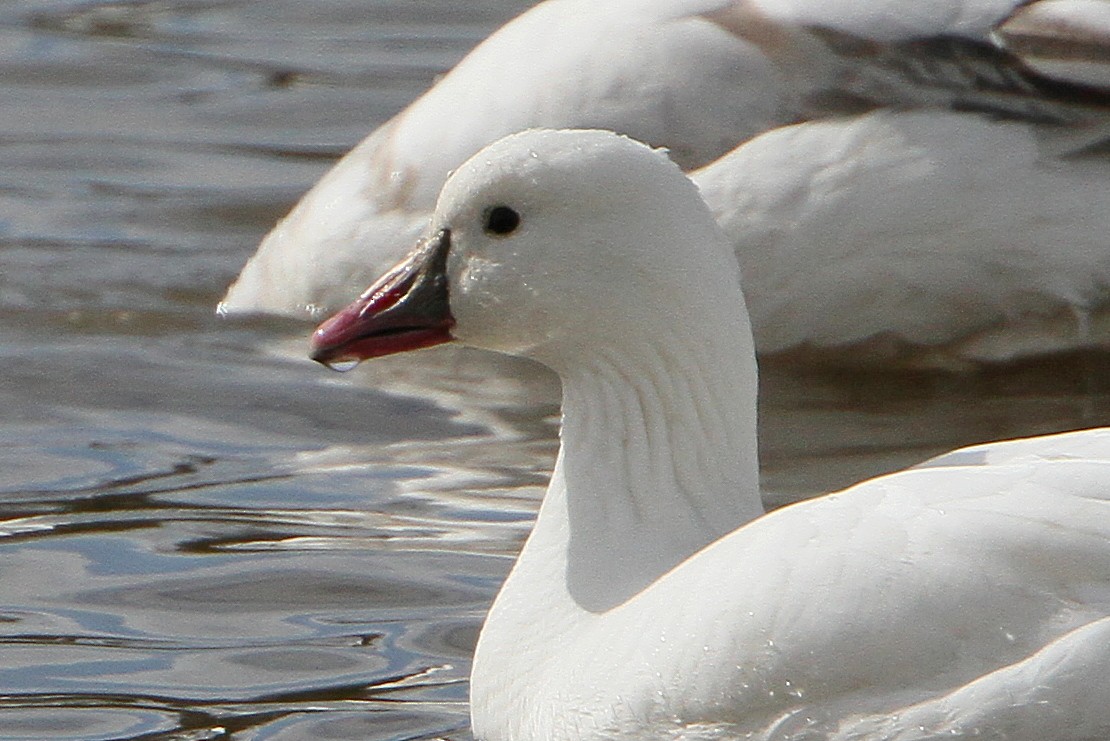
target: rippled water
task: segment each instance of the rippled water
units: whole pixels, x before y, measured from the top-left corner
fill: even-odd
[[[477,627],[529,524],[555,450],[551,380],[531,369],[501,375],[487,361],[429,353],[372,364],[344,377],[327,372],[302,358],[307,326],[281,321],[228,322],[213,316],[215,302],[264,232],[335,157],[415,96],[478,40],[528,2],[424,0],[160,0],[110,3],[67,0],[6,0],[0,11],[0,355],[0,739],[466,739],[466,672]],[[1083,355],[968,373],[871,373],[801,368],[784,359],[764,366],[762,450],[770,501],[777,504],[913,462],[965,442],[1100,424],[1110,411],[1107,357]]]

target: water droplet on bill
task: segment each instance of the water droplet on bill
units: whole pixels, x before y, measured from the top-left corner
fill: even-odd
[[[339,372],[346,372],[351,370],[357,366],[361,361],[358,359],[338,359],[340,360],[327,361],[326,364],[329,369]]]

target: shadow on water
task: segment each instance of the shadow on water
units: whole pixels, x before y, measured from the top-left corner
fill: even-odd
[[[303,356],[307,326],[281,321],[226,322],[213,317],[214,304],[261,236],[337,155],[414,97],[488,31],[529,3],[380,0],[152,0],[148,1],[8,0],[0,10],[0,353],[0,739],[467,739],[466,678],[478,625],[529,526],[555,452],[555,387],[550,377],[532,368],[450,352],[384,360],[342,377],[313,366]],[[881,374],[801,368],[784,358],[764,364],[762,451],[769,502],[779,504],[909,464],[962,443],[1099,424],[1107,419],[1107,358],[1077,356],[962,374]]]

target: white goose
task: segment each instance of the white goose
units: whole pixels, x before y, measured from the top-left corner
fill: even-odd
[[[988,359],[1100,342],[1108,334],[1096,315],[1110,287],[1110,164],[1090,146],[1106,140],[1110,118],[1110,0],[547,0],[494,33],[436,85],[343,158],[266,238],[221,304],[225,312],[329,313],[350,300],[423,230],[446,175],[484,145],[529,127],[594,127],[614,130],[666,148],[684,168],[705,167],[693,175],[741,258],[757,348],[762,352],[865,345],[884,358],[907,347],[943,347],[955,358]]]
[[[483,626],[474,661],[471,688],[473,731],[483,741],[673,739],[1093,741],[1110,737],[1110,434],[1108,429],[976,447],[833,494],[762,515],[756,449],[756,367],[736,261],[695,187],[663,154],[610,132],[532,130],[494,143],[466,163],[445,183],[427,238],[411,256],[316,331],[313,357],[330,365],[456,340],[468,345],[533,358],[555,369],[563,383],[562,447],[537,523]]]

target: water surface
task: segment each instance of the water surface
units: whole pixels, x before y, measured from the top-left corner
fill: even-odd
[[[109,3],[68,0],[7,0],[0,13],[0,357],[0,739],[467,739],[465,680],[477,627],[530,523],[555,452],[555,412],[550,378],[534,372],[500,374],[489,362],[420,356],[385,360],[340,377],[302,357],[308,326],[280,320],[221,321],[212,312],[223,290],[269,227],[337,156],[414,97],[491,29],[529,3],[378,0],[165,0]],[[956,374],[814,369],[785,360],[765,364],[761,436],[768,501],[779,504],[914,462],[962,443],[1100,424],[1108,418],[1107,357],[1087,354]]]

